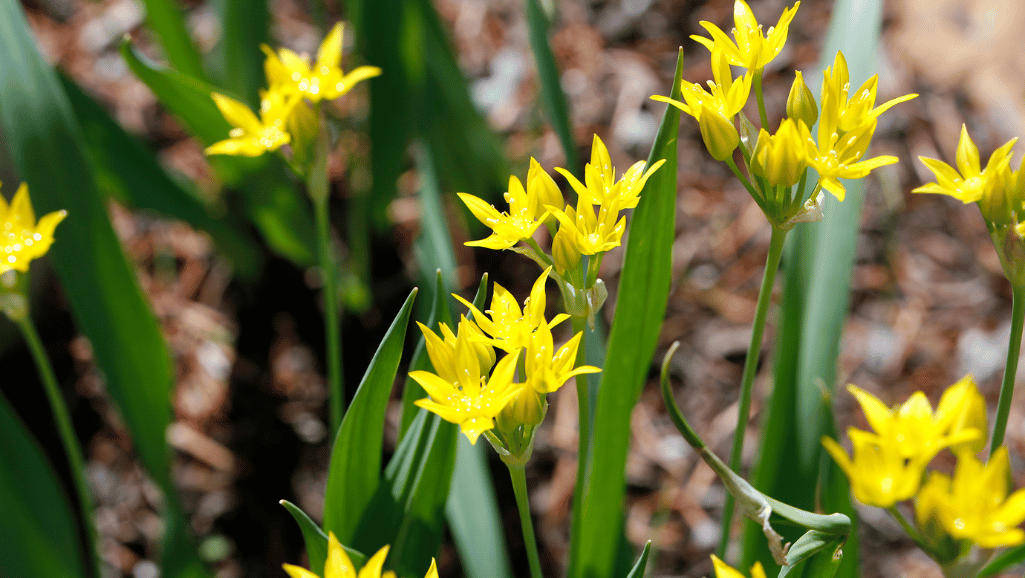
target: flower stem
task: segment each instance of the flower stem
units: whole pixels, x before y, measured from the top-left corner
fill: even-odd
[[[532,578],[543,578],[536,539],[534,533],[528,498],[524,466],[520,464],[513,464],[507,463],[514,491],[518,509]]]
[[[919,533],[907,520],[899,511],[896,504],[895,504],[886,509],[897,521],[901,526],[905,532],[921,549],[927,553],[931,553],[932,551],[924,541]]]
[[[773,226],[763,279],[757,302],[750,343],[744,366],[738,408],[738,419],[728,466],[732,471],[740,473],[740,465],[750,406],[753,382],[757,369],[767,313],[775,278],[781,259],[787,230]],[[733,496],[727,493],[723,514],[720,541],[716,552],[722,559],[728,541],[733,518],[734,502]]]
[[[94,518],[94,504],[85,476],[85,462],[82,450],[75,434],[69,412],[62,396],[56,377],[38,334],[30,317],[27,315],[17,322],[32,356],[42,381],[69,464],[71,474],[79,500],[83,522],[86,528],[88,543],[86,555],[87,561],[94,569],[97,577],[102,575],[100,563],[96,550],[99,544]]]
[[[345,393],[342,372],[340,326],[340,319],[337,295],[337,277],[330,237],[330,223],[327,203],[325,199],[314,203],[315,206],[319,261],[324,287],[323,297],[324,307],[327,369],[330,403],[330,420],[332,436],[337,432],[344,414]]]
[[[756,96],[759,112],[761,127],[767,131],[769,131],[766,110],[763,96],[762,79],[763,70],[761,68],[755,72],[753,79],[753,86]]]
[[[1012,287],[1012,322],[1009,340],[1005,371],[998,401],[998,405],[990,450],[991,455],[1003,442],[1010,409],[1021,346],[1023,327],[1023,320],[1025,320],[1025,287]]]
[[[590,444],[591,424],[593,417],[590,412],[590,397],[588,377],[585,373],[575,376],[578,406],[578,446],[577,467],[571,519],[571,537],[577,537],[581,529],[585,488],[587,479]],[[586,316],[572,315],[571,320],[573,334],[583,331],[580,345],[577,354],[577,366],[585,364],[588,334],[585,328]]]

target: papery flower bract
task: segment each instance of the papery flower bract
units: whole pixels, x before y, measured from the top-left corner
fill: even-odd
[[[47,252],[54,241],[53,233],[56,227],[67,215],[67,211],[61,210],[45,214],[37,223],[26,183],[21,183],[9,206],[4,198],[0,195],[0,221],[4,230],[0,234],[0,274],[13,270],[27,273],[31,261],[42,256]]]
[[[601,372],[599,368],[587,365],[575,367],[578,350],[583,333],[579,332],[556,351],[552,334],[548,325],[542,324],[532,335],[526,348],[525,363],[526,382],[538,393],[550,393],[556,391],[568,380],[577,375]]]
[[[493,231],[491,235],[485,239],[463,243],[468,246],[478,246],[498,250],[504,250],[512,247],[521,240],[530,238],[541,224],[549,217],[549,213],[545,208],[546,204],[553,202],[561,204],[563,199],[553,180],[532,158],[531,168],[528,173],[527,188],[516,176],[510,176],[508,191],[503,195],[509,206],[508,211],[501,213],[492,205],[475,196],[464,193],[457,193],[459,197],[475,217]]]
[[[615,170],[606,147],[597,134],[593,136],[591,159],[584,167],[585,182],[581,183],[572,173],[560,167],[556,167],[556,171],[563,175],[578,195],[585,198],[593,205],[604,206],[617,211],[636,207],[639,201],[639,194],[648,179],[666,160],[661,159],[645,170],[647,161],[637,161],[617,181],[615,177]],[[548,205],[559,206],[555,202]]]
[[[924,457],[927,462],[941,450],[952,445],[975,441],[984,436],[983,432],[973,427],[977,422],[964,423],[955,431],[953,425],[959,416],[950,402],[957,400],[967,401],[968,391],[952,395],[943,406],[943,413],[934,413],[926,396],[920,391],[914,393],[909,399],[893,410],[873,395],[853,385],[848,385],[848,389],[859,403],[880,444],[894,450],[901,458],[908,459]],[[959,387],[960,382],[951,387]]]
[[[346,94],[359,82],[380,75],[383,71],[375,66],[361,66],[346,74],[342,72],[340,65],[343,41],[343,25],[339,22],[332,29],[325,38],[319,48],[316,62],[311,65],[310,58],[307,54],[300,55],[283,47],[276,53],[266,45],[260,46],[267,56],[265,68],[269,84],[273,88],[279,87],[292,89],[314,102],[322,100],[332,100]]]
[[[704,20],[699,23],[711,34],[711,39],[695,35],[690,37],[713,52],[718,49],[723,51],[730,64],[745,67],[751,72],[764,68],[782,50],[787,38],[789,26],[800,4],[798,1],[791,9],[785,9],[778,22],[763,35],[762,25],[757,22],[752,11],[744,0],[736,0],[734,6],[734,15],[735,27],[733,31],[736,42],[732,41],[719,27]]]
[[[357,573],[351,560],[334,533],[330,532],[328,538],[328,549],[323,578],[396,578],[395,572],[389,571],[382,572],[384,562],[387,557],[389,546],[385,546],[372,556]],[[293,578],[321,578],[316,574],[304,568],[289,564],[284,564],[283,569]],[[426,578],[431,576],[429,570]]]
[[[850,94],[850,81],[847,63],[842,53],[838,51],[832,67],[825,68],[821,97],[824,115],[828,106],[836,119],[835,127],[841,132],[848,132],[860,126],[875,122],[878,116],[896,104],[916,98],[917,94],[904,95],[890,100],[879,106],[874,108],[878,86],[878,75],[874,75],[865,82],[854,93]]]
[[[453,294],[456,299],[469,308],[473,314],[476,323],[491,339],[481,336],[474,339],[511,353],[528,346],[534,331],[543,326],[551,328],[570,317],[565,314],[557,314],[550,323],[545,319],[546,297],[545,285],[551,271],[550,266],[538,278],[533,285],[530,295],[525,301],[522,310],[514,295],[496,282],[490,308],[483,312],[479,311],[473,304],[460,296]]]
[[[454,373],[459,379],[453,382],[427,371],[414,371],[408,375],[425,389],[430,397],[415,401],[417,406],[435,413],[445,420],[458,425],[473,445],[482,433],[494,427],[494,418],[518,392],[518,387],[513,382],[520,351],[504,356],[495,366],[490,378],[480,374],[478,358],[468,338],[457,343],[457,352],[453,367],[448,370],[450,374]]]
[[[229,133],[229,138],[215,143],[205,149],[206,155],[232,155],[254,157],[277,149],[291,141],[286,125],[293,108],[299,101],[298,96],[291,96],[275,91],[263,93],[261,100],[261,109],[259,118],[244,104],[218,93],[212,93],[212,98],[224,117],[233,127]]]
[[[821,437],[821,443],[847,475],[854,496],[864,504],[887,508],[898,502],[913,497],[918,489],[923,472],[931,457],[925,458],[920,455],[907,460],[894,444],[880,445],[880,437],[852,427],[848,432],[853,448],[853,458],[849,457],[837,442],[826,436]]]
[[[613,248],[620,246],[622,237],[625,231],[626,218],[619,216],[618,211],[604,206],[599,207],[596,215],[593,205],[583,197],[578,197],[576,209],[568,206],[563,210],[550,206],[548,208],[560,223],[559,233],[565,231],[565,241],[572,244],[577,253],[584,255],[593,255],[609,251]]]
[[[745,578],[741,572],[731,567],[713,554],[711,556],[715,572],[716,578]],[[760,562],[756,562],[751,569],[751,578],[766,578],[766,575]]]
[[[937,472],[931,473],[929,479],[920,491],[916,505],[916,517],[920,526],[935,518],[949,535],[955,538],[969,540],[986,549],[1017,545],[1025,542],[1025,533],[1018,527],[1025,519],[1025,490],[1017,490],[1008,497],[1009,461],[1007,447],[1001,446],[990,458],[988,463],[984,464],[968,451],[959,455],[953,478]]]
[[[951,196],[965,203],[978,202],[993,195],[995,189],[1005,186],[1003,171],[1009,168],[1011,150],[1017,139],[1012,139],[999,148],[990,156],[985,169],[981,168],[979,150],[967,132],[966,126],[963,124],[956,153],[957,170],[943,161],[920,156],[919,160],[935,174],[937,181],[915,188],[912,193],[936,193]]]
[[[757,141],[752,155],[750,168],[755,174],[764,178],[771,184],[790,187],[798,183],[807,166],[806,146],[797,125],[803,124],[788,118],[783,120],[775,135],[770,135],[764,128],[760,129]]]
[[[898,157],[886,155],[861,160],[871,142],[876,126],[875,122],[862,125],[842,135],[831,128],[826,118],[826,109],[824,104],[819,123],[817,144],[811,137],[809,129],[801,123],[799,126],[806,145],[809,166],[817,171],[819,175],[818,184],[835,196],[840,201],[844,201],[846,190],[839,178],[850,180],[864,178],[874,169],[898,162]]]

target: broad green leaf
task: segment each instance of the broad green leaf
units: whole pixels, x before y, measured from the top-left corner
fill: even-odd
[[[323,575],[327,554],[329,538],[305,512],[294,504],[286,500],[278,502],[285,508],[297,523],[303,536],[309,562],[310,569],[319,575]],[[343,544],[343,548],[354,565],[358,567],[365,563],[366,557],[360,552]]]
[[[263,66],[264,56],[259,45],[269,43],[269,15],[267,0],[218,0],[216,4],[222,27],[221,41],[217,48],[218,57],[217,61],[221,83],[229,92],[239,96],[240,100],[255,110],[259,107],[259,90],[267,86]]]
[[[604,368],[594,423],[594,439],[588,458],[590,462],[584,496],[577,496],[573,507],[583,507],[581,524],[571,528],[571,542],[569,576],[573,578],[596,578],[610,576],[614,566],[618,540],[622,532],[622,504],[625,492],[625,467],[630,438],[630,414],[644,386],[665,312],[671,280],[671,253],[675,226],[677,147],[680,113],[675,107],[667,107],[648,161],[649,165],[661,159],[666,161],[646,183],[630,225],[614,319],[610,333],[607,358],[617,360]],[[671,95],[676,98],[680,96],[683,58],[681,48]]]
[[[644,578],[648,560],[651,547],[651,542],[649,539],[646,543],[636,563],[629,573],[625,578]]]
[[[174,180],[159,163],[152,152],[135,137],[126,133],[104,108],[64,75],[59,77],[83,134],[100,188],[110,196],[132,208],[156,211],[168,217],[179,219],[210,234],[219,248],[231,259],[236,271],[243,275],[256,274],[258,250],[246,236],[223,219],[213,217],[195,191],[186,191],[181,182]]]
[[[20,5],[13,0],[0,0],[0,101],[0,122],[11,157],[22,179],[28,183],[37,215],[64,208],[69,213],[56,232],[57,240],[49,252],[79,328],[91,342],[94,358],[105,379],[107,390],[119,408],[144,466],[166,495],[169,523],[174,518],[174,490],[170,477],[170,452],[163,435],[171,419],[170,393],[172,378],[170,358],[155,318],[143,296],[134,272],[127,262],[111,226],[104,197],[99,193],[85,151],[85,142],[55,72],[39,56]],[[175,577],[194,571],[198,564],[195,551],[188,546],[187,527],[170,524],[165,542],[174,548],[165,552],[164,576]]]
[[[431,363],[426,353],[425,338],[418,328],[417,344],[410,362],[403,390],[402,418],[400,422],[399,439],[403,438],[419,409],[414,402],[427,395],[423,388],[408,376],[409,372],[432,369]],[[437,270],[436,275],[433,304],[426,326],[433,330],[436,334],[440,334],[439,324],[444,323],[451,327],[453,326],[449,305],[449,298],[441,271]]]
[[[427,570],[430,558],[436,555],[441,542],[443,525],[443,513],[455,460],[458,427],[425,410],[421,409],[386,468],[381,482],[372,500],[364,512],[354,539],[354,545],[367,553],[390,543],[389,564],[397,570],[399,575],[420,576]]]
[[[512,573],[500,515],[487,463],[488,448],[483,444],[474,446],[463,436],[458,436],[456,463],[452,479],[451,488],[445,510],[450,529],[459,552],[465,575],[469,578],[512,578]]]
[[[3,505],[3,513],[0,517],[0,575],[13,577],[22,576],[28,577],[83,578],[91,575],[84,560],[78,521],[56,475],[41,449],[10,407],[6,399],[0,395],[0,472],[0,501]]]
[[[154,32],[170,63],[177,69],[190,76],[197,78],[205,78],[199,54],[188,33],[185,21],[185,17],[178,2],[171,0],[142,0],[146,13],[147,24]]]
[[[309,205],[298,190],[295,182],[289,176],[282,160],[270,154],[255,158],[249,158],[218,155],[208,159],[226,185],[241,192],[248,217],[257,227],[273,250],[302,266],[312,265],[316,259],[313,219]],[[126,40],[119,50],[132,72],[155,93],[162,104],[168,108],[204,146],[226,138],[231,127],[223,117],[210,96],[217,88],[178,72],[160,67],[144,57]]]
[[[324,531],[333,531],[342,543],[355,545],[355,533],[360,520],[381,482],[380,476],[385,414],[401,356],[406,330],[417,290],[413,289],[387,332],[366,371],[334,441],[329,468],[324,510]]]
[[[570,171],[579,175],[583,168],[578,164],[576,143],[573,135],[568,102],[563,92],[560,76],[548,37],[549,21],[538,0],[525,0],[524,5],[529,32],[529,38],[540,80],[543,106],[560,141],[566,158],[566,165]]]
[[[785,278],[774,367],[774,386],[763,423],[761,449],[752,480],[757,488],[781,501],[803,509],[845,513],[855,520],[845,476],[822,450],[820,439],[825,434],[836,438],[831,396],[835,388],[839,343],[850,305],[850,279],[864,195],[864,181],[846,182],[847,194],[844,203],[831,198],[823,206],[824,221],[800,225],[791,233],[784,259]],[[852,86],[857,86],[873,74],[882,15],[881,0],[844,0],[836,4],[818,70],[831,65],[837,50],[842,50],[848,62]],[[744,534],[744,565],[749,565],[756,559],[769,560],[758,530],[747,523]],[[845,545],[838,576],[852,578],[858,575],[858,533],[853,530]],[[828,556],[817,556],[802,568],[795,569],[791,576],[817,576],[828,570],[818,564]],[[810,84],[822,76],[809,71],[805,76]],[[822,496],[820,504],[815,502],[816,496]]]

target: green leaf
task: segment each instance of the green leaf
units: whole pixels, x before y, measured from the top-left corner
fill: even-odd
[[[13,0],[0,0],[0,101],[0,121],[10,153],[22,179],[28,183],[37,215],[65,208],[69,215],[56,231],[56,241],[49,252],[80,330],[89,338],[96,363],[105,377],[107,390],[119,408],[144,466],[165,494],[169,526],[167,531],[164,576],[175,577],[194,571],[198,566],[196,553],[189,544],[186,527],[174,524],[176,505],[170,474],[170,452],[163,436],[171,420],[170,394],[172,379],[170,358],[154,316],[142,294],[134,270],[129,266],[110,224],[105,198],[99,193],[85,151],[85,142],[66,97],[53,70],[40,57],[19,4]]]
[[[217,48],[219,57],[217,61],[222,85],[230,92],[240,96],[240,100],[255,110],[259,107],[259,90],[267,86],[263,67],[264,57],[259,45],[269,43],[269,13],[266,0],[218,0],[216,6],[222,27],[221,41]]]
[[[202,68],[199,54],[187,32],[184,15],[176,2],[169,0],[142,0],[146,10],[147,18],[147,24],[154,32],[170,63],[178,70],[190,76],[198,78],[205,78],[205,74]]]
[[[487,445],[474,446],[463,436],[458,436],[456,463],[451,486],[456,490],[450,492],[445,510],[447,519],[467,578],[512,578],[512,573],[500,515],[487,463]]]
[[[978,574],[978,578],[983,578],[995,575],[1011,567],[1022,563],[1025,559],[1025,543],[1003,551],[996,556],[987,563]]]
[[[414,402],[427,395],[423,388],[408,376],[409,372],[421,370],[432,370],[431,363],[426,353],[425,339],[422,333],[418,333],[417,344],[412,357],[404,384],[402,402],[402,417],[400,422],[399,439],[403,438],[419,409]],[[451,327],[453,326],[449,305],[449,298],[441,270],[437,270],[435,284],[433,306],[426,324],[430,328],[436,333],[440,333],[439,324],[444,323]]]
[[[822,556],[829,557],[829,562],[834,570],[840,561],[840,557],[836,556],[847,535],[838,538],[836,534],[825,533],[814,530],[809,530],[793,543],[787,553],[786,558],[787,564],[782,567],[778,576],[782,578],[790,574],[796,565],[821,552]],[[823,574],[815,574],[815,576],[826,576]]]
[[[226,185],[242,193],[247,215],[260,231],[272,249],[301,266],[312,265],[315,261],[315,244],[313,219],[309,204],[305,202],[281,160],[274,155],[266,154],[256,158],[251,158],[217,155],[208,159]],[[126,39],[119,50],[132,72],[155,93],[162,104],[168,108],[203,145],[208,145],[226,138],[231,127],[218,110],[210,95],[217,88],[178,72],[160,67],[143,56]]]
[[[387,332],[365,373],[334,441],[329,468],[324,510],[324,529],[335,533],[342,543],[355,544],[357,526],[381,481],[380,475],[385,414],[401,356],[406,330],[417,290],[413,289]]]
[[[754,485],[768,495],[803,509],[841,512],[855,519],[845,476],[821,448],[820,438],[824,435],[837,436],[831,412],[840,339],[850,305],[850,280],[864,195],[864,181],[846,182],[847,196],[841,204],[831,197],[823,204],[824,221],[799,225],[790,235],[784,259],[785,279],[774,365],[774,389],[766,406],[759,459],[752,475]],[[872,75],[881,22],[881,0],[837,2],[820,60],[820,70],[831,65],[837,50],[842,50],[848,63],[853,87]],[[769,560],[758,530],[747,523],[744,538],[744,566],[749,566],[755,559]],[[838,575],[845,578],[857,577],[858,551],[857,531],[853,531],[844,547],[845,553]],[[791,575],[817,576],[826,570],[819,566],[819,556]],[[809,83],[820,74],[807,72]],[[815,182],[815,175],[809,174],[808,182]],[[822,503],[814,502],[820,494]]]
[[[661,159],[666,161],[646,183],[630,226],[614,319],[610,335],[607,358],[617,360],[605,367],[595,415],[593,444],[589,456],[590,466],[583,497],[578,496],[574,507],[583,507],[581,527],[572,527],[569,576],[573,578],[593,578],[610,576],[614,565],[617,541],[622,531],[622,503],[625,492],[625,468],[630,436],[630,415],[643,387],[650,367],[667,302],[671,278],[671,253],[675,227],[677,148],[680,113],[675,107],[667,107],[648,161],[649,165]],[[676,98],[680,96],[683,58],[682,48],[677,63],[675,79],[671,94]]]
[[[0,575],[7,576],[79,578],[90,576],[83,555],[81,537],[78,532],[79,523],[55,473],[38,445],[10,407],[6,399],[0,394],[0,455],[4,456],[0,463],[0,501],[3,505],[3,514],[0,518],[0,541],[4,546],[0,550]]]
[[[458,427],[425,410],[421,409],[386,468],[382,481],[369,505],[364,511],[354,541],[356,546],[366,552],[374,551],[390,543],[389,561],[399,575],[422,576],[429,566],[430,557],[435,556],[441,541],[443,525],[443,512],[455,461]]]
[[[583,168],[578,164],[576,144],[573,136],[568,103],[562,89],[561,79],[548,37],[549,22],[538,0],[525,0],[524,5],[529,32],[529,39],[540,79],[543,105],[553,127],[560,140],[566,159],[566,168],[578,175]]]
[[[651,542],[649,539],[646,543],[636,563],[626,578],[643,578],[645,574],[646,568],[651,547]]]
[[[306,513],[294,504],[286,500],[278,502],[287,510],[296,522],[303,536],[309,562],[310,569],[319,575],[323,575],[328,549],[328,537]],[[343,544],[343,548],[355,566],[359,567],[365,563],[366,559],[364,554]]]
[[[105,193],[132,208],[156,211],[168,217],[179,219],[210,234],[218,246],[231,260],[236,271],[243,275],[256,274],[258,251],[247,236],[224,220],[212,216],[196,191],[187,191],[180,182],[173,179],[159,163],[152,152],[135,137],[126,133],[104,108],[64,75],[58,75],[87,144],[89,156],[96,173],[99,186]]]

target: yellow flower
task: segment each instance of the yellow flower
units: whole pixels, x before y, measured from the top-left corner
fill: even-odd
[[[579,266],[582,256],[573,241],[575,228],[570,228],[562,227],[557,232],[552,241],[552,257],[556,271],[561,275]]]
[[[375,553],[357,573],[352,562],[333,532],[330,532],[328,538],[328,551],[323,578],[396,578],[395,572],[389,571],[382,572],[384,562],[388,554],[389,546],[385,546]],[[282,568],[293,578],[320,578],[318,575],[306,569],[290,564],[284,564]],[[432,576],[428,571],[428,577]]]
[[[619,217],[617,210],[612,210],[604,206],[599,207],[597,216],[592,205],[585,197],[578,197],[576,210],[569,206],[562,210],[552,207],[548,207],[560,223],[559,233],[565,232],[564,242],[572,244],[575,253],[582,255],[593,255],[605,252],[620,245],[625,230],[626,220],[625,216]]]
[[[757,21],[747,3],[742,0],[736,0],[734,7],[735,27],[733,31],[735,43],[720,29],[710,22],[704,21],[699,22],[711,35],[711,39],[695,35],[690,36],[713,52],[717,49],[722,50],[728,59],[729,64],[745,67],[752,72],[764,68],[782,50],[787,38],[789,26],[800,4],[798,1],[791,9],[784,10],[776,26],[770,27],[764,37],[761,25]]]
[[[915,188],[912,193],[936,193],[951,196],[965,203],[980,202],[980,209],[983,202],[996,194],[1003,196],[1005,187],[1007,183],[1005,178],[1009,165],[1013,146],[1017,139],[1012,139],[996,150],[990,157],[985,168],[981,168],[979,150],[967,132],[966,126],[962,124],[962,129],[956,153],[957,170],[942,161],[925,157],[918,157],[936,176],[937,181]]]
[[[844,471],[849,479],[852,492],[856,498],[864,504],[887,508],[916,494],[925,468],[932,456],[925,457],[920,455],[910,459],[905,458],[894,444],[881,444],[879,436],[851,427],[848,432],[853,448],[853,459],[849,457],[837,442],[825,436],[820,440],[827,451]]]
[[[957,436],[973,430],[978,433],[977,437],[973,440],[952,444],[952,450],[956,453],[966,450],[976,453],[982,451],[986,445],[987,419],[987,409],[985,400],[979,391],[971,375],[967,375],[947,389],[942,396],[936,410],[935,420],[948,427],[951,435]]]
[[[503,195],[510,208],[507,212],[499,213],[496,208],[477,197],[466,193],[458,193],[459,197],[478,220],[492,229],[492,234],[484,239],[464,243],[468,246],[478,246],[498,250],[509,249],[520,241],[531,237],[539,226],[549,217],[550,213],[544,208],[548,205],[560,206],[563,201],[562,196],[549,174],[532,158],[525,189],[518,177],[510,176],[508,191]]]
[[[617,210],[635,208],[639,201],[639,195],[649,177],[665,162],[662,158],[646,171],[646,161],[639,161],[633,164],[617,182],[615,178],[615,168],[611,164],[611,160],[606,147],[598,136],[594,134],[590,164],[586,164],[584,171],[586,184],[582,183],[570,172],[560,167],[554,169],[564,176],[579,196],[584,197],[593,205],[605,206]],[[548,203],[548,205],[558,206],[562,203]]]
[[[568,380],[577,375],[601,372],[600,368],[585,365],[574,368],[580,343],[583,333],[579,332],[559,349],[555,349],[552,335],[549,325],[542,323],[532,335],[526,349],[525,365],[526,383],[538,393],[550,393],[556,391]]]
[[[56,226],[67,216],[67,212],[62,210],[45,214],[37,223],[29,195],[27,183],[22,183],[15,194],[10,205],[0,196],[0,221],[3,227],[3,232],[0,236],[3,242],[0,252],[0,274],[13,270],[27,273],[31,261],[44,255],[48,250],[54,241],[53,234]]]
[[[453,383],[459,380],[453,369],[456,365],[456,359],[459,345],[464,341],[471,343],[478,362],[480,374],[488,374],[497,359],[493,346],[483,342],[484,335],[477,325],[462,315],[457,328],[458,334],[454,334],[447,324],[439,323],[442,337],[437,336],[431,329],[421,323],[417,322],[425,338],[425,346],[429,357],[436,372],[444,379]]]
[[[531,341],[533,332],[543,326],[550,329],[570,317],[565,314],[556,315],[549,323],[545,318],[546,298],[545,285],[552,268],[548,267],[538,278],[533,285],[530,295],[525,301],[522,310],[513,294],[497,283],[494,284],[494,292],[489,309],[483,312],[479,311],[472,303],[457,295],[453,294],[455,298],[468,307],[473,314],[476,323],[491,339],[481,336],[472,339],[512,353],[528,346]]]
[[[518,392],[518,387],[513,382],[519,351],[505,356],[496,365],[490,379],[481,371],[481,366],[475,343],[471,341],[469,334],[460,333],[455,344],[455,354],[445,367],[434,366],[438,374],[425,371],[414,371],[409,374],[411,378],[423,387],[430,397],[415,401],[416,405],[435,413],[447,421],[460,425],[461,430],[474,445],[482,433],[494,427],[494,418]],[[454,376],[456,380],[446,379],[441,375]]]
[[[802,121],[808,126],[813,126],[817,120],[818,116],[818,109],[814,97],[809,88],[803,80],[803,76],[801,71],[795,71],[795,78],[788,96],[786,107],[786,111],[787,117],[796,121]]]
[[[713,554],[711,556],[715,572],[717,578],[745,578],[743,574],[730,566]],[[751,569],[751,578],[766,578],[766,575],[760,562],[756,562]]]
[[[206,148],[205,153],[209,155],[221,154],[254,157],[269,151],[273,151],[290,142],[290,137],[286,126],[292,110],[299,101],[298,96],[289,96],[276,91],[262,93],[260,119],[245,105],[220,93],[212,93],[212,98],[224,117],[233,127],[229,133],[229,138],[218,142]]]
[[[920,390],[893,411],[871,394],[853,385],[848,385],[848,389],[855,397],[861,406],[879,444],[891,449],[901,458],[908,460],[922,455],[928,463],[940,450],[952,445],[975,441],[984,436],[983,431],[976,428],[978,421],[973,417],[961,418],[972,396],[968,388],[969,384],[974,385],[969,377],[950,388],[941,401],[940,411],[934,414],[928,399]],[[956,407],[958,402],[965,403],[963,407]]]
[[[851,96],[849,95],[850,83],[848,66],[842,52],[837,52],[833,66],[825,69],[821,96],[824,121],[830,126],[830,131],[849,132],[860,126],[875,122],[879,115],[896,104],[916,98],[917,94],[904,95],[890,100],[878,107],[873,108],[876,100],[878,84],[878,74],[871,77]],[[824,120],[830,118],[831,122]]]
[[[770,135],[764,128],[760,129],[757,141],[751,158],[751,169],[753,173],[766,179],[769,184],[790,187],[798,183],[807,166],[806,148],[797,124],[804,124],[788,118],[783,120],[775,135]]]
[[[874,121],[857,127],[849,132],[842,134],[830,129],[826,116],[826,107],[824,103],[818,131],[818,143],[812,139],[808,128],[802,124],[798,125],[805,142],[809,166],[815,169],[819,175],[818,184],[842,202],[845,197],[846,189],[839,179],[860,179],[868,175],[872,169],[898,162],[897,156],[884,155],[860,161],[871,142],[876,126]]]
[[[1008,497],[1009,463],[1007,448],[1000,446],[985,465],[969,452],[964,452],[959,455],[953,478],[934,472],[920,492],[916,504],[916,517],[920,526],[924,526],[931,518],[938,520],[943,529],[953,538],[969,540],[986,549],[1022,544],[1025,540],[1025,533],[1018,527],[1025,519],[1025,490],[1017,490]]]
[[[347,74],[343,73],[340,67],[343,39],[343,26],[338,22],[327,35],[319,48],[316,63],[311,66],[310,57],[306,54],[300,55],[283,47],[276,53],[266,45],[260,46],[267,56],[265,64],[266,73],[270,86],[296,91],[313,102],[334,99],[348,93],[358,82],[381,75],[381,69],[374,66],[361,66]]]

